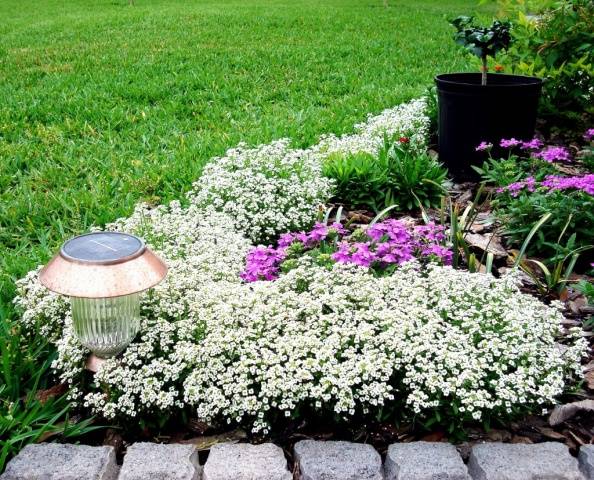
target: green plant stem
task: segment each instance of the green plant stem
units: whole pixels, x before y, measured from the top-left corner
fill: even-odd
[[[481,57],[482,65],[481,85],[486,87],[487,83],[487,58],[488,57],[485,56]]]

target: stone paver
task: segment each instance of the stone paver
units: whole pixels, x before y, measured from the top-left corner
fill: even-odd
[[[214,445],[211,449],[203,471],[203,480],[292,480],[292,476],[287,467],[287,463],[282,449],[271,443],[267,443],[259,445],[222,443]]]
[[[389,447],[384,465],[385,480],[471,480],[467,469],[455,447],[451,444],[434,442],[421,442],[391,444]]]
[[[300,466],[300,480],[383,480],[381,458],[377,451],[371,445],[337,441],[321,441],[305,440],[297,443],[294,448],[295,460]]]
[[[4,474],[0,476],[0,480],[116,480],[118,469],[114,449],[106,446],[93,447],[89,446],[47,443],[28,445],[14,458],[8,464]]]
[[[148,479],[155,480],[200,480],[201,469],[198,463],[198,453],[193,445],[146,443],[141,442],[131,445],[126,452],[118,480],[144,480]]]
[[[578,459],[579,461],[580,468],[586,479],[587,480],[594,480],[594,445],[585,445],[580,448]]]
[[[468,463],[468,470],[474,480],[583,480],[583,476],[579,472],[577,459],[571,456],[566,446],[560,443],[549,442],[537,444],[514,444],[492,443],[474,445]]]

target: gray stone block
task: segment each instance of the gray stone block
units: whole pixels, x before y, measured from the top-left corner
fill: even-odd
[[[467,469],[453,444],[430,442],[419,442],[393,444],[389,446],[384,466],[385,480],[471,480]]]
[[[571,456],[566,446],[560,443],[548,442],[537,444],[512,444],[490,443],[475,445],[472,450],[468,465],[469,472],[474,480],[583,480],[583,476],[580,474],[577,460]]]
[[[201,469],[199,465],[197,451],[194,445],[146,443],[136,443],[128,447],[118,480],[199,480],[201,476]]]
[[[579,465],[582,472],[587,480],[594,480],[594,445],[585,445],[580,448],[578,459],[579,459]]]
[[[203,470],[203,480],[292,480],[292,476],[287,467],[287,462],[281,448],[271,443],[267,443],[259,445],[222,443],[213,446],[210,450],[209,456]]]
[[[116,480],[118,469],[114,449],[108,446],[90,447],[92,446],[46,443],[28,445],[14,458],[8,464],[4,474],[0,476],[1,480]]]
[[[337,441],[322,441],[304,440],[294,445],[295,462],[299,464],[301,480],[383,480],[381,458],[377,451],[371,445]]]

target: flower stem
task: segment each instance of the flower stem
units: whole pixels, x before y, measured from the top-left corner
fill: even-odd
[[[487,86],[487,69],[488,71],[487,62],[487,58],[488,57],[485,56],[481,57],[482,63],[482,70],[481,85],[485,86],[486,84]]]

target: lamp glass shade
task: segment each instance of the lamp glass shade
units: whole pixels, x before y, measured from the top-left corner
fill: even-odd
[[[108,298],[95,298],[71,297],[72,314],[74,331],[81,343],[88,348],[99,357],[104,358],[115,356],[122,352],[136,336],[140,326],[140,293]]]

